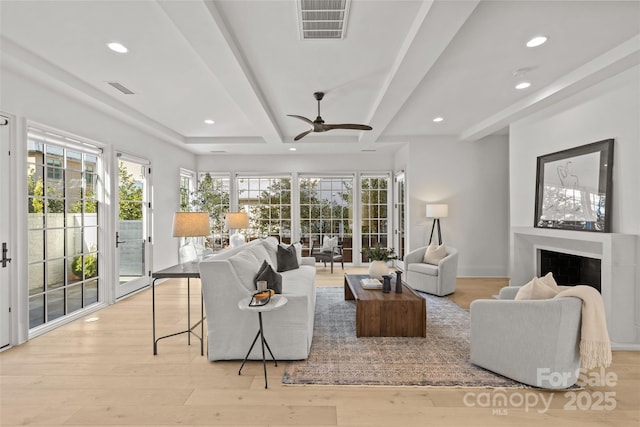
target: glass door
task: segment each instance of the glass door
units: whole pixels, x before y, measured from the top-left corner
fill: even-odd
[[[13,246],[10,237],[10,227],[11,221],[9,208],[10,204],[11,178],[11,164],[9,155],[11,131],[9,118],[0,114],[0,226],[0,242],[2,250],[0,265],[0,348],[10,345],[11,324],[10,309],[10,286],[11,282],[10,277],[10,260]]]
[[[116,230],[116,247],[118,275],[119,279],[115,297],[119,298],[149,285],[150,275],[150,255],[149,251],[150,210],[148,177],[150,170],[150,162],[121,153],[117,153],[118,176],[117,183],[118,188]]]
[[[394,235],[396,252],[398,257],[395,264],[401,269],[404,269],[404,261],[403,261],[406,250],[405,225],[405,176],[404,172],[397,172],[394,178],[395,188],[394,195],[395,199],[394,208],[395,231]]]

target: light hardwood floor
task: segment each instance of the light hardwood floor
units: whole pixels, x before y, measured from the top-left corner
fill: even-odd
[[[614,365],[606,371],[617,374],[615,385],[587,387],[579,391],[551,393],[534,389],[503,390],[458,388],[285,386],[281,384],[284,362],[268,368],[270,388],[265,391],[261,362],[249,362],[238,377],[239,362],[210,362],[200,355],[197,340],[187,347],[185,335],[160,341],[158,356],[152,356],[151,319],[151,293],[147,290],[91,315],[0,354],[0,425],[5,426],[23,425],[42,426],[64,425],[85,426],[157,426],[170,425],[193,426],[289,426],[294,425],[317,426],[535,426],[547,424],[557,426],[639,426],[640,420],[640,352],[614,352]],[[163,335],[186,327],[186,280],[170,280],[157,287],[158,332]],[[488,298],[506,283],[503,279],[459,279],[454,300],[465,307],[475,298]],[[318,286],[343,286],[343,271],[338,267],[331,275],[328,268],[318,267]],[[596,409],[607,405],[603,392],[613,393],[615,409],[610,410]],[[509,400],[506,407],[492,407],[490,399],[506,395]],[[193,310],[199,307],[199,296],[192,292]],[[541,398],[551,402],[547,411]],[[98,321],[86,322],[89,317],[97,317]],[[531,404],[526,409],[522,401]]]

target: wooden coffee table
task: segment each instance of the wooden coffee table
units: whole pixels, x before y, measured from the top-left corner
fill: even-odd
[[[356,306],[356,337],[385,336],[414,337],[426,337],[426,300],[403,282],[403,293],[395,293],[395,284],[392,280],[392,292],[384,293],[380,290],[365,290],[360,284],[360,279],[371,277],[367,275],[354,275],[346,274],[344,282],[345,300],[355,300]]]

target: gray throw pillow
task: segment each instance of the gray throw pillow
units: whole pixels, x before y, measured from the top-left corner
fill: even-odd
[[[259,270],[254,280],[255,285],[257,290],[257,281],[267,281],[267,289],[273,289],[276,294],[282,294],[282,276],[273,270],[270,264],[265,260]]]
[[[296,248],[292,245],[285,247],[282,245],[278,245],[277,252],[277,272],[283,272],[299,268],[299,265],[296,252]]]

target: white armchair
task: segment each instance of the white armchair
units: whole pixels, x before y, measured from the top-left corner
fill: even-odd
[[[404,256],[407,284],[416,290],[439,296],[444,296],[455,292],[458,260],[458,251],[454,248],[450,247],[446,247],[447,256],[436,265],[428,264],[423,262],[427,246],[413,250]]]

